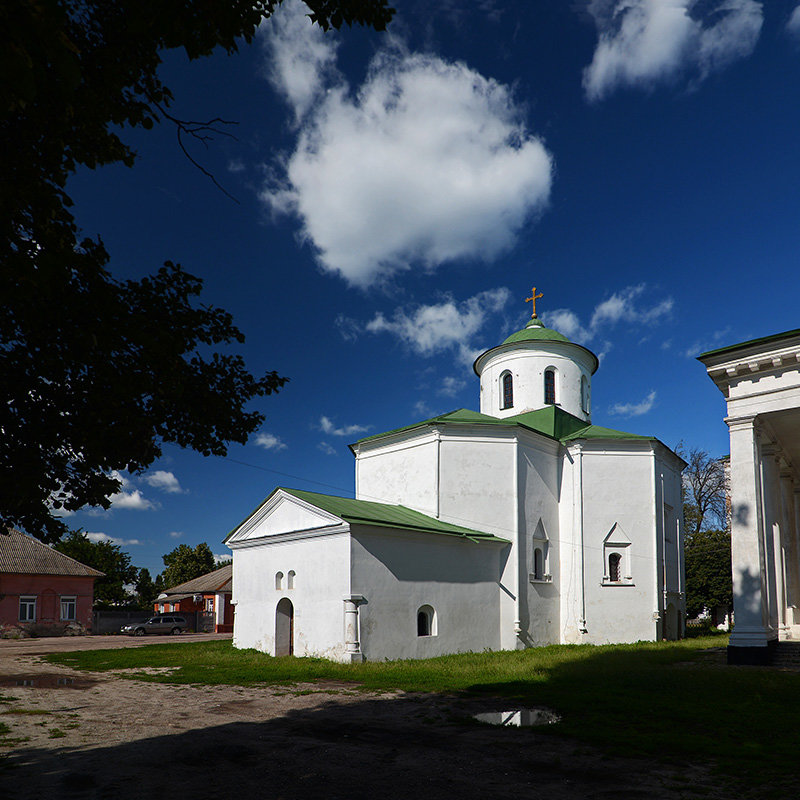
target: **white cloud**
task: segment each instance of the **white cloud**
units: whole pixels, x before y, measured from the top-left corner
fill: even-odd
[[[357,286],[366,287],[416,265],[431,271],[443,263],[464,258],[490,260],[513,245],[520,227],[547,204],[552,180],[553,161],[541,141],[525,128],[522,109],[508,87],[458,62],[447,62],[435,56],[406,52],[396,40],[375,55],[363,85],[353,89],[335,69],[335,34],[318,35],[303,16],[308,9],[296,2],[285,4],[263,29],[268,54],[270,79],[292,106],[298,126],[295,148],[269,176],[260,197],[272,212],[293,214],[300,221],[302,238],[313,246],[321,266]]]
[[[184,535],[182,531],[171,531],[169,534],[170,537],[175,539],[180,538]]]
[[[141,545],[140,540],[132,539],[127,540],[115,537],[112,537],[102,532],[86,532],[86,537],[91,541],[96,543],[101,542],[109,542],[121,546]]]
[[[325,441],[321,441],[318,445],[318,449],[327,455],[335,455],[337,450]]]
[[[177,478],[172,472],[163,470],[157,470],[144,476],[144,481],[150,486],[161,490],[167,493],[183,493],[184,491],[181,487]]]
[[[109,497],[112,509],[141,510],[154,510],[159,506],[143,496],[140,490],[137,489],[129,492],[122,491]]]
[[[336,427],[332,421],[326,416],[321,416],[319,424],[320,430],[327,434],[337,436],[349,436],[368,431],[370,426],[364,426],[356,424],[347,425],[342,427]]]
[[[423,417],[428,418],[434,416],[434,412],[428,404],[424,400],[420,400],[415,403],[413,408],[416,413]]]
[[[424,356],[430,356],[443,351],[455,349],[463,363],[470,364],[481,350],[472,343],[474,337],[484,324],[488,315],[502,310],[510,300],[511,294],[507,288],[501,287],[480,293],[458,304],[452,297],[436,304],[419,306],[411,310],[397,308],[390,319],[379,313],[365,325],[365,330],[372,333],[387,332],[397,337],[415,352]]]
[[[800,4],[793,11],[787,23],[787,30],[795,36],[800,37]]]
[[[725,345],[726,341],[730,339],[731,331],[730,327],[717,330],[713,332],[706,338],[696,340],[693,344],[686,349],[685,356],[689,358],[693,358],[704,352],[716,349]]]
[[[642,415],[648,412],[653,408],[656,398],[656,391],[654,390],[649,393],[645,399],[638,403],[618,403],[614,405],[609,409],[609,413],[613,415],[617,415],[629,417]]]
[[[224,554],[213,554],[214,561],[217,566],[221,562],[230,561],[232,560],[232,556],[229,552]]]
[[[757,0],[592,0],[588,8],[595,21],[598,32],[598,43],[591,63],[584,72],[583,85],[589,100],[601,100],[616,88],[624,86],[651,87],[657,83],[673,80],[687,72],[702,80],[735,60],[748,56],[756,45],[763,21],[763,5]]]
[[[272,450],[279,451],[287,448],[287,445],[278,437],[273,434],[265,432],[261,432],[256,438],[255,443],[267,450]]]
[[[613,294],[595,307],[588,324],[584,324],[576,313],[569,309],[558,309],[542,313],[542,320],[549,327],[555,329],[574,341],[585,344],[593,340],[599,341],[601,345],[601,357],[611,349],[611,342],[604,338],[610,329],[622,322],[637,326],[652,326],[670,315],[675,303],[670,296],[648,305],[642,303],[642,295],[646,293],[648,288],[645,284],[627,287]]]
[[[437,391],[437,394],[447,397],[453,397],[466,386],[466,381],[460,378],[453,376],[447,376],[442,379]]]

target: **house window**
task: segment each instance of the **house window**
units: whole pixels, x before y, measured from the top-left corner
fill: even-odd
[[[207,613],[212,613],[214,610],[214,599],[212,598],[207,598],[205,602],[206,609],[205,607],[205,609]]]
[[[68,597],[62,596],[60,600],[60,619],[63,621],[72,621],[76,620],[76,597],[74,596]]]
[[[553,405],[556,404],[555,373],[555,369],[549,368],[544,372],[544,400],[545,404]]]
[[[287,584],[287,588],[291,590],[295,588],[295,581],[296,573],[293,569],[288,572]]]
[[[428,605],[421,606],[417,613],[417,633],[418,637],[425,637],[437,635],[436,625],[437,627],[436,615],[434,609]]]
[[[36,596],[20,596],[19,613],[19,620],[25,622],[32,622],[36,620]]]
[[[513,408],[513,378],[511,373],[507,372],[503,374],[501,379],[502,389],[502,404],[501,409]]]
[[[609,555],[608,560],[608,573],[610,582],[620,582],[620,574],[621,554],[614,552]]]

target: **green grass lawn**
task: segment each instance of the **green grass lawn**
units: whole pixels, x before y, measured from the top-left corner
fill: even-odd
[[[49,661],[84,670],[103,671],[150,667],[172,667],[172,672],[153,675],[137,674],[141,680],[169,683],[250,685],[257,684],[290,684],[323,680],[350,681],[367,690],[393,689],[498,698],[497,709],[536,705],[550,706],[563,716],[561,723],[536,730],[548,735],[566,735],[617,753],[653,757],[678,763],[712,761],[724,776],[749,781],[750,787],[777,780],[796,759],[800,716],[800,674],[772,669],[724,666],[718,651],[727,641],[718,636],[665,643],[605,646],[556,646],[509,652],[469,653],[430,659],[344,665],[313,658],[273,658],[253,650],[235,650],[228,641],[69,653],[48,656]]]

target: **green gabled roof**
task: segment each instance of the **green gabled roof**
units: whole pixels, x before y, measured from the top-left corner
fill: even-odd
[[[505,543],[507,540],[488,533],[444,522],[401,505],[396,505],[355,499],[279,487],[283,491],[343,519],[350,524],[362,524],[432,533],[458,536],[475,541],[501,542]]]
[[[616,430],[600,426],[593,425],[589,425],[574,433],[562,437],[562,441],[572,441],[580,439],[601,439],[624,440],[658,441],[656,437],[645,435],[639,435]]]
[[[370,441],[377,438],[430,425],[445,424],[485,424],[512,427],[518,425],[562,442],[580,439],[652,440],[656,437],[634,434],[589,424],[554,405],[541,409],[503,418],[499,418],[466,409],[460,409],[403,427],[360,439],[356,444]]]
[[[733,352],[755,345],[765,344],[773,342],[778,342],[784,339],[792,338],[800,335],[800,328],[788,331],[746,341],[732,345],[708,351],[700,354],[697,359],[702,361],[706,357],[722,355],[726,353]]]

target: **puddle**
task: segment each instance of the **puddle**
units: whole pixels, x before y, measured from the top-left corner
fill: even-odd
[[[547,725],[559,722],[562,718],[552,710],[542,707],[538,708],[521,709],[506,711],[477,713],[473,715],[475,720],[493,725],[515,727],[523,727]]]
[[[57,674],[36,674],[34,675],[16,675],[4,676],[0,678],[0,687],[16,687],[45,688],[49,689],[58,688],[86,689],[96,685],[97,681],[80,677],[76,678]]]

